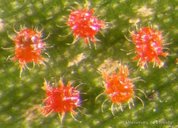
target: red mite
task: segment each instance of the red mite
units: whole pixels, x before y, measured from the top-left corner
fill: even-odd
[[[41,32],[36,31],[32,29],[26,28],[18,32],[13,41],[14,41],[15,45],[15,55],[13,59],[18,61],[20,65],[21,71],[26,65],[26,64],[31,62],[39,64],[39,63],[43,63],[44,59],[41,55],[41,54],[45,47],[45,42],[43,42]]]
[[[162,67],[164,63],[161,61],[159,57],[162,56],[162,57],[166,57],[168,54],[167,52],[163,52],[163,38],[161,32],[153,29],[149,27],[144,27],[139,30],[139,31],[131,33],[132,40],[135,45],[136,49],[137,56],[133,59],[138,60],[138,65],[139,65],[143,68],[148,64],[146,63],[153,62],[154,64],[155,65],[159,67]]]
[[[46,98],[44,100],[44,105],[45,105],[42,112],[43,112],[43,114],[47,116],[49,114],[52,112],[55,112],[63,116],[68,112],[72,114],[75,114],[75,112],[74,110],[80,106],[80,93],[76,88],[72,87],[70,82],[69,81],[65,87],[64,83],[61,81],[60,80],[58,87],[51,87],[46,81],[44,84],[45,89],[46,93]]]
[[[121,104],[127,102],[129,102],[130,98],[131,100],[134,95],[134,91],[133,88],[134,86],[132,80],[128,77],[129,73],[128,67],[123,65],[120,65],[118,71],[110,74],[104,73],[103,74],[104,81],[105,85],[105,92],[112,102],[112,103],[117,104]]]
[[[95,37],[95,36],[99,31],[100,29],[104,27],[104,22],[101,20],[97,20],[99,19],[92,14],[94,14],[94,10],[92,9],[88,10],[90,9],[82,9],[80,10],[75,10],[70,13],[67,24],[68,24],[68,25],[71,29],[75,38],[77,39],[78,38],[83,38],[85,42],[85,43],[89,43],[89,41],[93,42],[94,43],[96,42]]]

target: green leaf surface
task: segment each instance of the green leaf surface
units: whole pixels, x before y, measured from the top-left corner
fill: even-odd
[[[81,40],[74,44],[69,45],[74,39],[72,34],[66,22],[71,9],[77,9],[86,6],[87,0],[10,0],[0,0],[0,66],[0,128],[82,128],[120,128],[128,127],[132,128],[153,127],[157,128],[160,127],[178,127],[178,77],[176,59],[178,58],[178,1],[174,0],[149,0],[145,1],[141,0],[96,0],[88,1],[90,8],[94,8],[95,14],[101,19],[108,23],[107,28],[98,33],[96,37],[100,40],[96,45],[96,49],[92,44],[91,48]],[[111,102],[104,103],[104,113],[101,108],[102,104],[108,97],[104,95],[95,101],[95,98],[104,91],[102,78],[98,70],[99,66],[107,59],[111,59],[122,62],[127,65],[131,71],[130,77],[135,78],[140,76],[141,81],[135,81],[135,88],[143,90],[148,97],[147,99],[141,92],[137,91],[134,93],[141,98],[144,103],[144,107],[139,99],[134,99],[135,106],[130,109],[125,103],[123,112],[118,111],[112,116],[111,109]],[[83,82],[79,87],[81,94],[82,103],[79,109],[76,118],[80,121],[76,121],[68,114],[66,115],[62,125],[57,114],[54,113],[47,117],[45,117],[38,111],[38,107],[42,107],[45,94],[43,88],[44,79],[55,83],[62,78],[66,81],[70,80],[74,82],[74,87]],[[133,61],[134,53],[134,44],[128,40],[130,37],[130,30],[136,29],[136,22],[138,27],[145,26],[152,26],[162,31],[165,38],[165,42],[169,44],[166,48],[168,48],[169,56],[165,58],[165,66],[162,68],[157,68],[150,64],[147,68],[142,70],[137,66],[137,62]],[[21,78],[19,77],[20,71],[18,63],[10,60],[14,55],[14,43],[11,38],[16,34],[15,31],[19,31],[21,26],[36,28],[43,31],[43,38],[48,37],[45,41],[47,45],[46,54],[42,55],[49,60],[45,64],[33,67],[30,63],[28,69],[24,70]],[[85,55],[85,59],[75,64],[76,58],[80,55]]]

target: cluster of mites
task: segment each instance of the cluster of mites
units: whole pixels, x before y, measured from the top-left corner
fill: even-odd
[[[152,63],[159,67],[163,66],[163,62],[160,59],[160,57],[166,57],[169,53],[163,52],[163,48],[164,44],[163,37],[161,32],[150,27],[143,27],[138,30],[131,32],[131,37],[132,41],[135,46],[135,53],[136,55],[134,59],[138,61],[138,65],[142,68],[146,67],[148,63]],[[59,114],[63,115],[68,112],[72,114],[76,114],[75,110],[81,105],[80,97],[80,93],[78,89],[72,86],[72,83],[69,82],[65,85],[61,80],[58,85],[59,86],[53,87],[47,82],[45,82],[44,86],[46,93],[46,97],[44,100],[44,106],[42,112],[46,115],[50,114],[51,112],[55,112]],[[45,59],[42,57],[42,53],[47,45],[42,38],[42,33],[33,29],[28,28],[24,28],[18,32],[14,39],[15,47],[15,53],[14,60],[18,61],[22,71],[28,63],[33,63],[38,64],[43,63]],[[105,90],[104,92],[108,97],[113,104],[121,105],[121,104],[130,102],[134,96],[134,87],[133,80],[129,76],[129,70],[127,66],[120,64],[119,68],[115,71],[111,73],[101,72],[103,78]],[[95,36],[101,29],[105,27],[105,22],[97,18],[94,14],[94,9],[82,9],[78,10],[75,10],[70,13],[67,24],[70,28],[76,40],[79,38],[83,39],[86,44],[91,43],[96,43]]]

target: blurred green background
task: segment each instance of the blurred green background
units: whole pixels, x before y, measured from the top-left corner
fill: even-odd
[[[178,127],[178,77],[176,59],[178,56],[178,0],[172,0],[94,0],[88,1],[90,8],[95,8],[95,14],[101,19],[108,22],[108,27],[97,34],[97,38],[100,40],[97,44],[96,50],[93,46],[90,49],[81,39],[75,45],[66,45],[73,41],[73,37],[66,23],[70,10],[86,6],[87,0],[9,0],[0,0],[0,65],[0,128],[55,128],[59,127],[70,128],[120,128],[129,127],[133,128],[146,127],[170,127]],[[135,93],[144,101],[145,108],[138,99],[134,99],[135,106],[130,110],[126,105],[123,112],[119,111],[113,116],[110,111],[111,103],[104,104],[104,112],[101,112],[101,103],[108,97],[104,96],[95,101],[95,97],[104,91],[101,75],[97,71],[100,66],[108,59],[115,61],[120,61],[129,66],[131,71],[130,78],[140,77],[142,79],[135,82],[135,88],[139,88],[145,92],[148,98],[145,98],[143,94],[137,91]],[[68,114],[65,118],[62,125],[56,113],[47,117],[43,117],[37,109],[42,106],[42,101],[45,97],[45,93],[41,88],[45,79],[55,84],[62,76],[65,82],[69,80],[74,81],[74,86],[83,83],[78,89],[85,94],[81,94],[82,103],[76,118],[81,122],[76,121]],[[133,51],[134,45],[125,38],[130,38],[129,31],[136,27],[135,23],[139,26],[152,26],[162,31],[165,37],[165,43],[171,43],[167,46],[169,54],[168,58],[161,58],[165,61],[165,65],[162,69],[155,68],[150,64],[147,69],[141,70],[137,67],[137,63],[132,60],[135,55]],[[49,59],[46,65],[35,66],[34,69],[29,63],[30,70],[24,70],[22,74],[22,78],[19,77],[19,71],[18,63],[6,58],[14,56],[14,44],[10,37],[13,37],[15,33],[14,29],[19,31],[21,26],[43,30],[43,38],[50,36],[45,40],[48,46],[45,52],[50,56],[42,55]],[[131,52],[128,56],[126,54]]]

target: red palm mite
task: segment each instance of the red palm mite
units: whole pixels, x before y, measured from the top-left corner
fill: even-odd
[[[143,68],[148,65],[146,64],[151,62],[155,65],[159,67],[162,67],[164,64],[160,57],[165,57],[169,54],[168,53],[163,51],[164,47],[163,48],[164,43],[162,34],[161,32],[150,27],[142,27],[144,28],[140,28],[138,31],[132,32],[131,33],[132,40],[135,45],[135,51],[137,55],[135,55],[137,56],[133,59],[138,60],[138,65],[142,67],[140,68]]]
[[[58,113],[60,115],[61,119],[61,122],[63,119],[65,114],[67,113],[71,113],[72,117],[75,117],[72,115],[76,114],[75,109],[77,109],[80,105],[80,93],[74,86],[73,88],[71,82],[68,82],[65,86],[64,84],[60,79],[58,86],[56,87],[51,87],[49,83],[45,82],[44,84],[44,88],[46,92],[46,97],[43,102],[44,102],[44,106],[42,112],[45,116],[49,115],[52,112]]]
[[[27,28],[23,28],[25,29],[20,30],[17,34],[13,40],[15,45],[15,57],[14,55],[13,60],[15,60],[19,62],[20,67],[21,71],[25,68],[26,64],[32,62],[36,64],[42,64],[45,59],[41,56],[42,52],[45,48],[45,42],[43,41],[41,32],[33,30],[34,29]]]
[[[67,24],[70,28],[72,31],[75,38],[75,39],[82,38],[84,39],[85,43],[87,43],[87,45],[90,41],[94,43],[96,42],[95,36],[99,31],[99,30],[105,26],[104,23],[104,21],[100,20],[95,16],[94,15],[94,10],[92,9],[81,9],[79,10],[75,10],[71,11],[71,12],[68,19]]]
[[[131,106],[135,106],[134,105],[133,99],[136,98],[140,100],[143,106],[144,106],[142,99],[135,95],[135,90],[137,90],[141,92],[141,93],[145,93],[142,90],[134,88],[133,79],[129,78],[129,70],[127,66],[125,65],[119,64],[117,69],[114,71],[110,72],[104,71],[106,72],[102,72],[102,76],[104,80],[104,85],[105,91],[101,94],[106,94],[110,101],[112,102],[111,109],[112,114],[114,115],[115,108],[117,111],[119,106],[119,108],[122,112],[123,110],[123,104],[127,103],[129,107],[130,110]],[[105,102],[109,100],[107,99],[103,102],[102,106],[102,110]],[[98,96],[100,96],[99,94]]]

